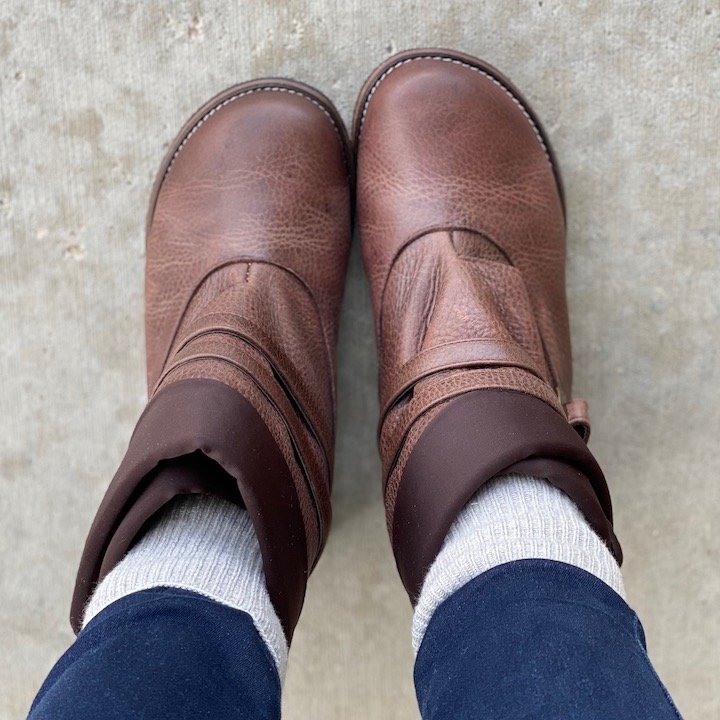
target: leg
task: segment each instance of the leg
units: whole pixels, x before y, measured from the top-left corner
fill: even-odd
[[[576,567],[553,561],[536,559],[518,561],[493,568],[460,588],[434,612],[414,665],[416,690],[423,720],[439,720],[447,718],[499,718],[675,720],[680,717],[648,659],[642,627],[636,615],[618,595],[597,578]]]
[[[460,514],[425,579],[414,617],[413,642],[416,652],[415,683],[422,716],[428,720],[453,717],[497,717],[678,719],[678,714],[648,660],[642,626],[625,601],[621,574],[616,561],[567,496],[543,480],[526,476],[506,476],[487,484]]]
[[[211,496],[192,495],[174,498],[155,518],[137,543],[97,587],[84,611],[83,628],[74,644],[59,661],[41,689],[31,711],[30,718],[139,717],[247,717],[280,718],[280,689],[287,661],[287,642],[266,587],[259,544],[247,511],[233,503]],[[216,465],[199,454],[166,463],[158,477],[181,472],[208,478],[219,472]]]
[[[100,613],[81,631],[73,645],[57,663],[40,690],[29,715],[29,720],[94,720],[99,717],[123,719],[133,717],[164,718],[261,718],[272,720],[280,718],[280,680],[274,660],[248,614],[196,593],[180,589],[156,588],[126,595]]]
[[[433,49],[408,51],[386,61],[366,82],[356,106],[357,204],[363,254],[373,296],[380,367],[380,444],[388,528],[399,573],[416,611],[413,631],[417,657],[415,679],[424,718],[601,718],[676,717],[676,712],[649,664],[639,623],[622,598],[621,549],[614,531],[610,496],[603,473],[586,445],[590,432],[586,403],[572,396],[572,369],[565,283],[565,206],[558,166],[546,135],[532,110],[509,80],[484,62],[460,53]]]

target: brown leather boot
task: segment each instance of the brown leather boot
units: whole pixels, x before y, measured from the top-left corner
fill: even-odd
[[[551,148],[535,115],[508,79],[478,59],[447,50],[413,50],[396,55],[378,68],[365,83],[356,107],[354,129],[357,158],[357,210],[365,265],[372,291],[380,369],[380,416],[379,437],[388,528],[400,575],[412,600],[417,598],[424,577],[458,512],[483,484],[499,473],[517,471],[544,477],[571,496],[619,560],[621,552],[613,531],[610,497],[601,471],[585,444],[590,431],[586,404],[571,395],[571,354],[565,286],[565,224],[561,179]]]
[[[175,495],[187,493],[210,493],[244,504],[252,519],[260,544],[268,590],[289,641],[303,602],[307,577],[322,551],[330,521],[329,497],[333,462],[335,392],[335,354],[338,317],[351,238],[350,157],[346,131],[336,110],[321,93],[291,80],[260,80],[230,88],[207,103],[185,125],[163,160],[151,199],[147,225],[146,304],[147,380],[150,400],[135,429],[125,457],[104,498],[91,528],[80,564],[71,613],[72,626],[78,630],[85,603],[94,586],[120,561],[147,520]],[[166,460],[201,453],[216,463],[216,473],[162,472]]]

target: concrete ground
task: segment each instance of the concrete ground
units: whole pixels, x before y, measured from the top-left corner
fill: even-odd
[[[481,56],[502,69],[522,88],[545,123],[564,171],[569,211],[569,283],[578,394],[589,397],[594,423],[593,449],[605,469],[614,497],[630,602],[644,621],[651,658],[686,719],[718,720],[720,662],[720,357],[720,194],[718,96],[720,92],[720,7],[716,0],[625,2],[512,1],[304,0],[249,2],[122,2],[5,0],[0,10],[0,432],[3,437],[0,470],[0,719],[22,718],[44,676],[72,639],[66,616],[74,573],[86,531],[144,402],[142,319],[143,222],[151,181],[166,145],[195,107],[229,84],[258,75],[288,75],[316,84],[334,99],[347,119],[364,76],[391,51],[417,45],[452,46]],[[339,428],[334,532],[314,577],[291,656],[284,706],[286,718],[415,718],[408,604],[397,579],[385,535],[374,432],[377,412],[374,351],[367,287],[354,251],[341,331]]]

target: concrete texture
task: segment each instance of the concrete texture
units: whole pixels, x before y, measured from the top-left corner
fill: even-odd
[[[545,123],[564,169],[569,211],[569,285],[576,360],[576,390],[590,400],[595,430],[591,445],[609,477],[626,557],[625,574],[630,600],[644,621],[651,657],[686,719],[718,720],[720,661],[720,457],[720,288],[719,179],[720,7],[716,0],[648,3],[541,0],[534,2],[307,0],[221,3],[50,1],[5,0],[0,8],[0,435],[3,439],[0,470],[0,719],[22,718],[46,672],[73,638],[66,619],[75,566],[91,519],[144,401],[142,321],[143,219],[153,174],[167,144],[194,108],[230,83],[260,75],[290,75],[317,85],[335,99],[347,119],[364,76],[391,51],[420,44],[458,47],[495,63],[523,89]],[[380,502],[374,428],[377,413],[374,351],[367,289],[356,251],[353,258],[341,332],[339,428],[334,531],[311,586],[293,650],[285,697],[285,718],[417,718],[411,681],[410,613],[388,551]]]

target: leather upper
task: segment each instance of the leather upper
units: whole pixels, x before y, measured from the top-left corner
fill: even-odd
[[[268,320],[272,329],[286,335],[275,340],[291,354],[303,350],[308,329],[317,333],[323,347],[313,349],[325,355],[323,371],[333,367],[339,307],[343,289],[350,239],[350,196],[343,130],[314,99],[290,90],[260,88],[242,92],[196,126],[165,172],[154,203],[148,229],[146,275],[146,327],[148,386],[151,391],[181,333],[180,325],[192,321],[188,306],[200,290],[212,295],[213,272],[236,263],[246,288],[262,290],[249,299],[239,294],[228,308],[260,328]],[[282,303],[269,292],[267,283],[290,295],[291,305]],[[314,391],[327,396],[324,380]],[[327,372],[327,378],[334,394],[334,374]]]
[[[450,369],[476,367],[521,368],[543,382],[561,404],[571,401],[572,368],[565,284],[565,226],[562,197],[551,159],[538,126],[511,91],[479,66],[422,56],[397,64],[374,86],[370,100],[363,106],[358,145],[358,211],[364,260],[371,287],[379,351],[381,409],[385,413],[422,378]]]
[[[478,390],[514,391],[540,399],[573,426],[584,440],[590,434],[586,402],[572,398],[572,365],[565,283],[565,218],[560,177],[541,126],[515,88],[496,70],[475,59],[451,51],[409,51],[385,62],[368,80],[356,107],[357,209],[364,262],[371,288],[379,359],[380,420],[379,436],[388,524],[392,539],[398,523],[415,521],[394,516],[405,467],[417,441],[453,398]]]
[[[223,92],[198,111],[184,127],[163,162],[151,200],[147,226],[146,299],[147,384],[152,411],[138,426],[125,460],[109,488],[89,536],[78,582],[84,588],[110,569],[132,540],[113,533],[119,521],[138,530],[145,514],[159,505],[151,487],[132,505],[132,499],[150,481],[142,475],[171,452],[199,450],[220,462],[236,478],[245,506],[252,509],[273,599],[289,638],[300,610],[305,580],[321,553],[330,524],[330,489],[333,463],[337,326],[351,238],[350,161],[346,132],[336,111],[318,92],[290,80],[255,81]],[[255,438],[266,450],[269,477],[263,477],[262,459],[237,455],[238,441],[229,442],[238,425],[244,438]],[[183,402],[200,403],[196,413],[204,422],[187,422],[187,429],[170,427],[175,420],[160,408],[177,407],[184,418]],[[242,397],[202,405],[219,392]],[[215,418],[222,408],[239,408],[232,417]],[[158,402],[170,388],[174,400]],[[295,547],[302,536],[304,547]]]

